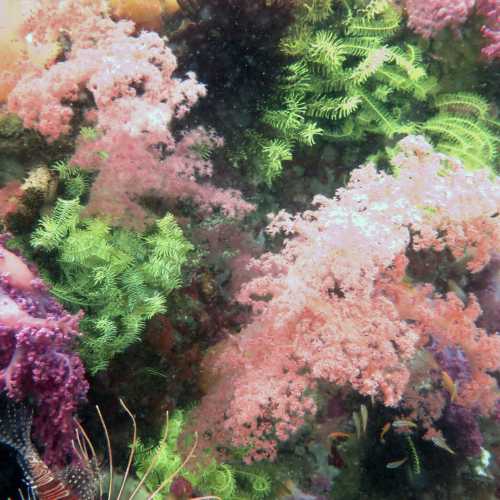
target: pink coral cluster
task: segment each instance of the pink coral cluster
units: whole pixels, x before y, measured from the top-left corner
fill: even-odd
[[[176,58],[158,34],[144,31],[134,37],[134,24],[129,21],[113,22],[102,10],[99,2],[69,0],[63,4],[57,3],[55,18],[43,25],[44,12],[49,12],[54,0],[40,0],[38,8],[26,23],[25,30],[29,30],[41,40],[58,30],[70,39],[71,48],[65,54],[65,59],[42,71],[28,73],[16,86],[8,100],[9,110],[20,115],[26,127],[35,129],[52,141],[71,131],[77,108],[95,127],[97,139],[81,141],[73,162],[85,168],[100,170],[94,185],[88,212],[110,215],[114,221],[141,228],[147,215],[139,203],[139,198],[152,194],[173,198],[191,197],[206,210],[218,205],[229,215],[243,215],[252,209],[252,205],[244,202],[239,191],[217,189],[209,184],[198,184],[196,174],[209,177],[212,172],[208,162],[193,153],[197,145],[217,142],[209,134],[199,130],[187,133],[178,143],[170,131],[173,119],[182,118],[206,91],[191,72],[184,80],[173,76],[177,66]],[[85,20],[82,28],[78,20]]]
[[[483,268],[500,242],[500,195],[499,182],[490,180],[485,172],[468,173],[458,161],[435,152],[422,137],[408,137],[399,143],[401,152],[393,159],[394,175],[378,172],[371,164],[353,171],[349,185],[330,200],[320,195],[314,199],[316,209],[294,216],[281,212],[273,219],[267,231],[272,234],[282,231],[289,235],[280,254],[264,254],[252,265],[261,274],[243,287],[238,298],[254,310],[254,318],[239,335],[231,336],[213,348],[203,363],[207,392],[198,411],[200,429],[209,432],[216,442],[251,447],[248,459],[275,458],[277,441],[286,440],[304,421],[306,415],[315,411],[313,395],[319,381],[351,387],[361,394],[378,398],[388,405],[397,406],[405,395],[411,375],[412,362],[431,340],[445,346],[460,347],[470,366],[470,379],[460,387],[458,402],[465,407],[477,407],[484,413],[492,412],[497,394],[495,380],[489,373],[500,368],[500,337],[477,328],[476,321],[481,312],[473,295],[465,305],[453,292],[442,297],[431,285],[414,282],[406,275],[409,262],[407,251],[451,252],[455,259],[463,261],[470,272],[475,273]]]
[[[426,38],[431,38],[438,32],[448,27],[456,30],[459,27],[468,19],[474,8],[476,0],[428,0],[424,1],[418,0],[406,0],[405,5],[408,16],[408,26]]]
[[[5,248],[2,241],[0,245],[0,391],[5,391],[9,397],[19,401],[31,398],[35,404],[34,427],[34,437],[43,446],[46,463],[63,463],[72,450],[75,427],[73,419],[79,404],[84,401],[88,388],[81,360],[71,349],[78,332],[79,316],[72,316],[50,297],[46,288],[33,270],[24,263],[22,259]]]
[[[500,0],[495,0],[406,0],[405,6],[408,17],[408,26],[425,38],[431,38],[444,29],[449,27],[456,32],[464,24],[474,11],[485,19],[485,24],[482,29],[482,34],[491,41],[483,48],[482,53],[488,60],[497,59],[500,55]]]
[[[58,0],[21,0],[24,4],[25,16],[20,31],[21,37],[31,37],[34,43],[41,44],[54,42],[65,36],[70,37],[73,44],[72,48],[91,47],[96,39],[103,33],[107,32],[112,26],[112,20],[106,15],[109,9],[108,0],[81,0],[77,1],[69,0],[62,1]]]
[[[482,53],[487,59],[491,60],[500,58],[500,0],[478,0],[478,5],[477,10],[480,15],[484,17],[485,23],[481,30],[485,38],[489,39],[489,43],[483,48]]]

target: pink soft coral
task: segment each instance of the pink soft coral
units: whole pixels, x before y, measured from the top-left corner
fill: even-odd
[[[490,60],[498,58],[500,54],[500,0],[406,0],[405,5],[408,16],[408,26],[425,38],[432,38],[445,28],[450,28],[458,34],[459,29],[475,11],[486,20],[481,31],[490,42],[482,49],[483,56]]]
[[[215,441],[252,446],[248,459],[275,458],[277,440],[284,440],[302,424],[306,415],[315,411],[313,392],[318,381],[350,386],[362,394],[379,398],[387,405],[398,405],[405,392],[411,373],[411,360],[433,335],[442,345],[460,345],[472,366],[472,378],[460,394],[460,403],[470,406],[478,406],[485,412],[491,411],[495,396],[495,380],[487,373],[499,368],[500,339],[476,327],[475,321],[480,311],[473,297],[465,308],[453,293],[443,298],[429,285],[412,285],[406,276],[408,249],[441,252],[447,249],[458,259],[465,260],[470,271],[476,272],[484,266],[500,241],[500,224],[497,216],[500,206],[499,181],[490,181],[484,172],[469,173],[455,160],[434,152],[422,137],[409,137],[400,142],[401,153],[394,158],[395,175],[388,175],[368,165],[353,172],[348,188],[339,190],[335,198],[315,197],[316,209],[293,217],[283,211],[274,217],[268,229],[270,233],[282,231],[290,235],[280,253],[264,255],[252,265],[262,274],[244,286],[238,300],[252,306],[255,316],[239,335],[232,336],[213,348],[204,362],[205,381],[209,389],[198,411],[202,430],[210,431]]]
[[[113,131],[96,140],[81,140],[72,162],[83,168],[100,171],[94,182],[86,212],[93,215],[104,214],[116,223],[140,229],[148,219],[148,214],[138,201],[141,196],[150,195],[167,199],[192,199],[207,215],[215,207],[219,207],[227,217],[239,217],[254,209],[253,205],[244,201],[239,190],[221,189],[207,183],[202,184],[197,181],[197,177],[209,177],[213,174],[211,161],[201,159],[193,148],[202,145],[213,147],[220,143],[220,139],[199,127],[188,132],[176,143],[172,153],[163,158],[158,148],[148,147],[147,142],[150,138],[148,134],[136,136],[130,135],[125,131],[117,132]],[[171,140],[173,145],[173,139],[165,137],[165,141]]]
[[[500,58],[500,0],[478,0],[478,5],[477,9],[479,14],[483,16],[485,20],[485,24],[482,28],[482,32],[485,38],[489,39],[489,43],[482,49],[482,53],[487,59],[491,60]]]
[[[462,25],[467,19],[475,6],[476,0],[428,0],[424,1],[420,0],[406,0],[405,4],[408,17],[408,26],[418,33],[427,38],[433,37],[438,32],[447,27],[456,29]]]
[[[182,118],[205,92],[205,87],[189,72],[184,79],[172,76],[177,67],[176,58],[158,34],[144,31],[134,37],[134,23],[127,21],[114,22],[103,11],[102,2],[90,0],[86,2],[70,0],[61,4],[52,0],[39,0],[38,8],[26,22],[25,30],[41,41],[53,37],[56,32],[69,38],[72,48],[65,53],[65,59],[42,71],[31,71],[20,81],[10,95],[7,107],[22,118],[25,126],[37,130],[51,141],[71,132],[77,108],[96,127],[96,140],[81,140],[72,162],[84,168],[100,171],[93,187],[88,212],[108,215],[116,222],[142,229],[146,220],[146,213],[139,203],[140,198],[153,194],[175,199],[190,197],[207,212],[217,205],[229,216],[243,215],[254,208],[251,204],[244,202],[239,191],[218,189],[207,183],[198,183],[196,176],[211,176],[211,164],[194,153],[197,145],[215,145],[220,141],[200,129],[186,133],[178,143],[170,131],[174,119]],[[54,7],[54,18],[43,24],[45,12],[50,12]]]

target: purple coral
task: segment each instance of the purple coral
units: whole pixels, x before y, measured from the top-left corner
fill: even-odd
[[[5,237],[0,240],[0,391],[5,391],[10,398],[20,401],[29,398],[34,401],[34,437],[44,449],[44,459],[49,463],[63,463],[71,452],[71,441],[74,436],[74,417],[78,404],[84,400],[88,389],[88,384],[84,377],[84,368],[79,356],[70,350],[78,331],[79,315],[73,316],[66,312],[49,294],[34,270],[19,257],[4,247]]]
[[[471,366],[463,350],[456,346],[445,346],[444,348],[440,348],[439,344],[434,340],[428,348],[433,354],[435,359],[438,363],[443,371],[445,371],[456,383],[460,384],[471,380]]]
[[[477,414],[471,409],[456,404],[452,404],[448,406],[444,416],[444,420],[448,429],[447,436],[451,437],[450,443],[455,451],[468,457],[479,456],[483,442],[483,437],[481,433],[477,418]]]
[[[481,307],[482,313],[478,323],[481,328],[485,328],[490,334],[494,334],[500,331],[500,253],[496,252],[492,257],[489,263],[473,280],[471,290],[476,296]]]

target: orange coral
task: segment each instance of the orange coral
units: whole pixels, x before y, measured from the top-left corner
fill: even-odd
[[[142,29],[158,31],[161,27],[162,19],[163,15],[171,15],[179,10],[179,6],[176,0],[110,0],[110,4],[113,16],[119,19],[128,19],[134,21],[138,29]]]
[[[0,103],[5,102],[10,92],[18,80],[27,69],[41,68],[55,59],[59,51],[59,45],[54,41],[44,44],[36,44],[28,37],[24,37],[21,33],[21,29],[30,12],[33,2],[29,0],[12,1],[8,0],[0,0],[0,56]]]

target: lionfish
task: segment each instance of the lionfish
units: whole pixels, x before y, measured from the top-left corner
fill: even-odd
[[[54,472],[43,461],[32,443],[31,438],[32,413],[26,405],[14,401],[4,395],[0,399],[0,442],[14,450],[16,454],[17,461],[23,472],[28,490],[29,498],[41,500],[94,500],[98,498],[99,480],[99,473],[95,458],[90,458],[83,443],[77,438],[78,446],[75,446],[75,464]]]
[[[102,480],[94,449],[90,440],[81,425],[76,421],[77,430],[74,444],[75,464],[54,473],[43,461],[31,441],[32,412],[25,405],[16,402],[4,395],[0,395],[0,442],[16,452],[18,462],[25,476],[28,489],[28,500],[96,500],[102,498],[103,493]],[[120,399],[120,404],[131,419],[133,432],[132,442],[125,472],[117,495],[113,496],[113,457],[109,435],[104,419],[98,406],[96,408],[106,438],[109,467],[109,482],[106,495],[108,500],[121,500],[130,471],[137,442],[137,425],[134,417],[124,402]],[[193,446],[185,459],[170,476],[164,479],[158,487],[146,497],[150,500],[166,488],[193,456],[198,444],[198,436],[196,432]],[[133,500],[141,489],[160,457],[160,453],[157,453],[133,491],[126,500]],[[222,500],[216,496],[209,495],[190,499],[193,500]],[[168,431],[168,411],[166,417],[167,425],[159,447],[166,442]]]

